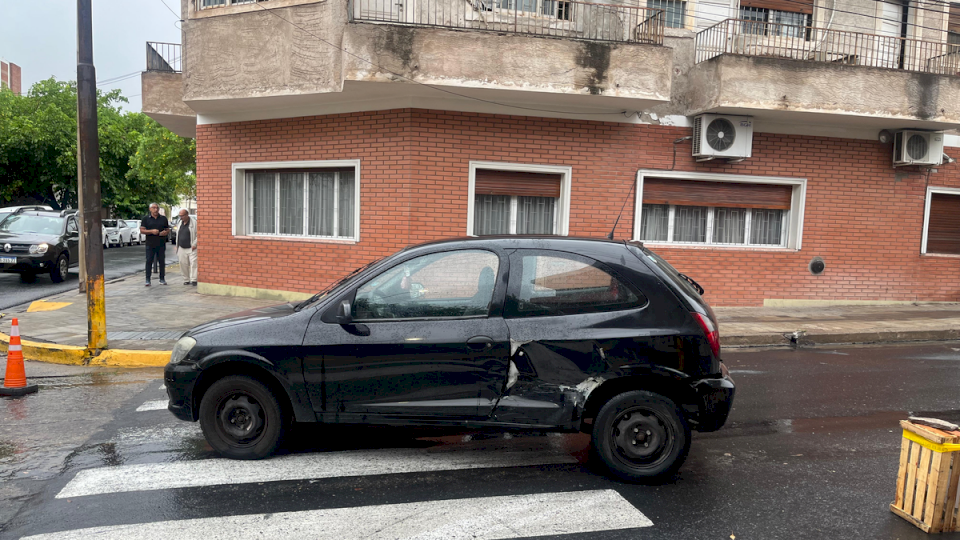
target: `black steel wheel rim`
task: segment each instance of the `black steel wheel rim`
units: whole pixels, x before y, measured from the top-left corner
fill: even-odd
[[[58,264],[58,269],[59,275],[62,279],[66,279],[68,272],[68,265],[67,261],[64,257],[60,257]]]
[[[237,392],[229,395],[221,401],[217,416],[217,425],[230,442],[239,446],[248,446],[256,443],[262,435],[266,425],[266,421],[263,409],[253,396],[242,392]]]
[[[658,465],[669,456],[676,443],[676,435],[671,427],[655,412],[649,409],[641,407],[634,407],[621,412],[612,423],[611,436],[613,445],[614,455],[618,460],[629,466],[638,466],[649,467]]]

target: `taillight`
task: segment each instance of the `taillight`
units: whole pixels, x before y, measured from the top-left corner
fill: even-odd
[[[697,320],[704,332],[714,355],[719,359],[720,353],[720,338],[718,330],[710,319],[700,314],[701,313],[692,312],[693,317]]]

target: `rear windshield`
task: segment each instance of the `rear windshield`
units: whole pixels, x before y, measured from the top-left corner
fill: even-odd
[[[685,297],[688,303],[693,307],[700,307],[702,311],[709,313],[710,311],[708,306],[694,286],[688,281],[680,276],[680,274],[676,269],[660,256],[646,248],[642,248],[628,244],[628,248],[637,256],[658,268],[680,294]]]

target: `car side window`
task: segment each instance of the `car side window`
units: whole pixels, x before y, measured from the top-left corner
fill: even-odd
[[[70,234],[74,233],[78,233],[78,227],[77,223],[75,219],[72,218],[67,220],[67,233]]]
[[[487,317],[489,313],[499,267],[499,255],[483,250],[461,250],[426,255],[400,263],[370,280],[358,289],[354,301],[354,321],[371,321],[389,319]]]
[[[647,303],[646,297],[626,285],[596,261],[585,257],[562,253],[536,253],[524,254],[518,251],[519,267],[511,272],[511,293],[513,297],[513,316],[520,317],[569,315],[615,311],[641,307]]]

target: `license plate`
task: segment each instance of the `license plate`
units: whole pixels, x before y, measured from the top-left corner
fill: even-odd
[[[16,264],[17,262],[17,258],[15,257],[0,257],[0,264],[4,263],[9,264]]]

